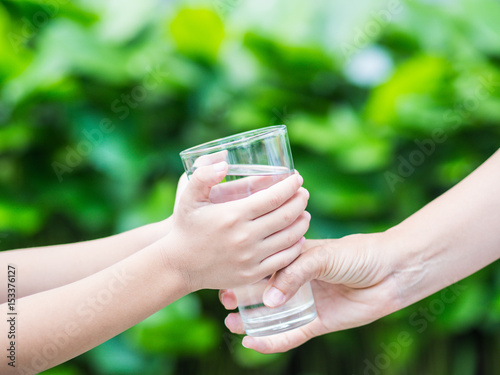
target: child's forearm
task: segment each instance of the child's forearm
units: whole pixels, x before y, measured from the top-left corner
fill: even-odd
[[[22,277],[19,277],[17,290],[18,298],[61,286],[79,280],[114,264],[157,241],[161,237],[167,235],[170,229],[171,223],[170,218],[161,222],[150,224],[116,235],[100,239],[70,244],[16,250],[4,252],[0,252],[0,264],[10,264],[15,265]],[[3,288],[0,292],[0,304],[6,301],[6,292]]]
[[[500,258],[500,151],[497,151],[491,158],[464,180],[400,224],[386,233],[391,243],[388,247],[393,249],[393,257],[400,260],[395,279],[404,307],[449,285],[473,273]]]
[[[35,374],[72,358],[92,348],[125,330],[189,292],[186,288],[187,283],[181,279],[181,274],[172,268],[168,268],[162,258],[160,246],[154,244],[99,272],[76,282],[19,299],[15,307],[18,315],[7,315],[7,304],[0,305],[0,314],[4,317],[14,317],[13,334],[10,339],[6,333],[0,336],[0,347],[5,348],[13,347],[13,359],[16,367],[2,366],[2,373],[12,373]],[[26,276],[19,272],[19,278]]]

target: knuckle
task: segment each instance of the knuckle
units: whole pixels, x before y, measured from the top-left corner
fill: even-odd
[[[285,268],[280,271],[280,277],[279,279],[280,285],[284,286],[284,289],[287,290],[293,289],[294,287],[297,283],[299,279],[296,274],[292,269],[288,268]]]
[[[238,261],[239,266],[243,268],[248,267],[249,261],[250,263],[253,259],[253,258],[249,252],[242,252],[239,254]]]
[[[195,180],[193,181],[198,184],[203,184],[204,182],[204,169],[202,168],[197,168],[191,177],[191,180]]]
[[[280,206],[281,204],[281,198],[279,194],[275,193],[270,197],[269,201],[269,205],[274,208],[276,208]]]
[[[236,246],[241,247],[245,247],[243,246],[247,245],[250,240],[250,235],[248,232],[244,231],[239,231],[233,234],[233,240]],[[242,255],[244,254],[248,254],[246,253],[242,253]]]
[[[223,218],[223,225],[230,228],[236,226],[239,220],[238,214],[234,212],[230,212],[226,214],[225,214]]]
[[[295,217],[292,212],[288,211],[289,212],[284,212],[282,219],[282,221],[286,224],[290,224],[294,222],[295,221]]]
[[[286,245],[289,245],[286,247],[289,247],[293,245],[302,237],[302,233],[297,231],[295,231],[292,233],[287,234],[286,239]]]
[[[253,268],[244,268],[240,273],[240,280],[242,284],[250,284],[256,280],[257,276],[258,276]]]

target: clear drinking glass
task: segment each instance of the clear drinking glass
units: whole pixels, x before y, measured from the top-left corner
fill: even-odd
[[[264,189],[294,173],[293,161],[288,139],[286,125],[278,125],[250,131],[219,139],[184,150],[180,154],[188,178],[198,166],[214,164],[225,160],[229,164],[228,174],[222,182],[211,189],[210,198],[213,203],[225,202],[246,197],[260,190]],[[286,331],[307,324],[317,316],[310,284],[308,283],[301,287],[294,297],[281,307],[269,308],[264,305],[262,300],[264,289],[270,276],[253,284],[237,287],[233,289],[238,300],[238,307],[247,334],[253,336],[263,336]]]

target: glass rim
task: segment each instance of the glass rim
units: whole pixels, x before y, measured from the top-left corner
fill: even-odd
[[[196,146],[191,147],[180,152],[181,159],[198,153],[209,153],[213,151],[217,151],[219,149],[226,149],[230,146],[238,145],[238,143],[248,142],[250,140],[255,140],[262,139],[273,133],[277,133],[286,132],[286,125],[274,125],[262,128],[250,130],[225,137],[206,142]]]

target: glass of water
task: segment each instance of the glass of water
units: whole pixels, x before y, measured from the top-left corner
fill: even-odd
[[[226,161],[229,167],[227,175],[222,182],[211,189],[210,200],[214,203],[220,203],[243,198],[268,187],[294,173],[293,161],[288,139],[286,125],[277,125],[250,131],[219,139],[184,150],[180,154],[186,172],[189,178],[197,167]],[[282,306],[275,308],[269,308],[263,304],[263,293],[266,285],[271,275],[269,276],[251,285],[239,286],[233,289],[238,301],[238,308],[247,334],[253,336],[264,336],[286,331],[299,327],[311,321],[317,316],[310,284],[303,285],[292,299]]]

